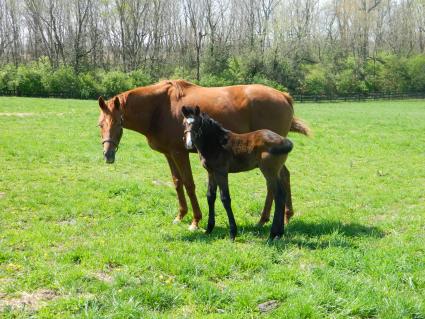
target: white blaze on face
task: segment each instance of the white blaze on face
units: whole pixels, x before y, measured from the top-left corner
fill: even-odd
[[[192,149],[193,148],[193,144],[191,136],[191,132],[190,131],[186,131],[185,141],[187,150],[188,149]],[[192,124],[194,121],[194,119],[192,118],[187,118],[186,121],[188,124]]]

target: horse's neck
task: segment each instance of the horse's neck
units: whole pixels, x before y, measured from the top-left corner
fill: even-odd
[[[130,95],[127,99],[124,108],[124,128],[136,131],[146,136],[149,134],[156,108],[156,104],[152,103],[152,99],[147,99],[142,95]]]

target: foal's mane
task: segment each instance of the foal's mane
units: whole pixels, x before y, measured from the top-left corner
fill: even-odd
[[[202,134],[203,135],[208,139],[207,142],[213,140],[217,141],[221,146],[225,145],[227,141],[227,135],[229,131],[224,128],[221,124],[213,119],[207,114],[201,111],[200,115],[201,119],[201,123],[200,127]]]

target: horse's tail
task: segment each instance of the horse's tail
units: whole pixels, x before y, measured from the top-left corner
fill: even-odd
[[[308,126],[308,125],[298,118],[294,117],[293,118],[291,124],[290,131],[300,133],[307,136],[311,136],[311,130]],[[293,107],[294,101],[292,97],[289,93],[285,92],[282,92],[282,93],[290,105]]]
[[[293,118],[291,124],[290,131],[299,133],[307,136],[311,136],[311,130],[308,126],[308,125],[298,118],[294,117]]]
[[[274,155],[278,155],[287,154],[293,149],[293,143],[287,138],[286,137],[280,145],[272,146],[269,150],[270,153]]]

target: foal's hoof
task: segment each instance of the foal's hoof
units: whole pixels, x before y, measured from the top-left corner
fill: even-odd
[[[198,223],[191,222],[193,223],[189,226],[188,230],[189,228],[189,231],[195,231],[199,229],[198,225],[196,224]]]
[[[263,227],[268,221],[269,223],[269,219],[260,218],[260,219],[256,225],[256,227]]]

